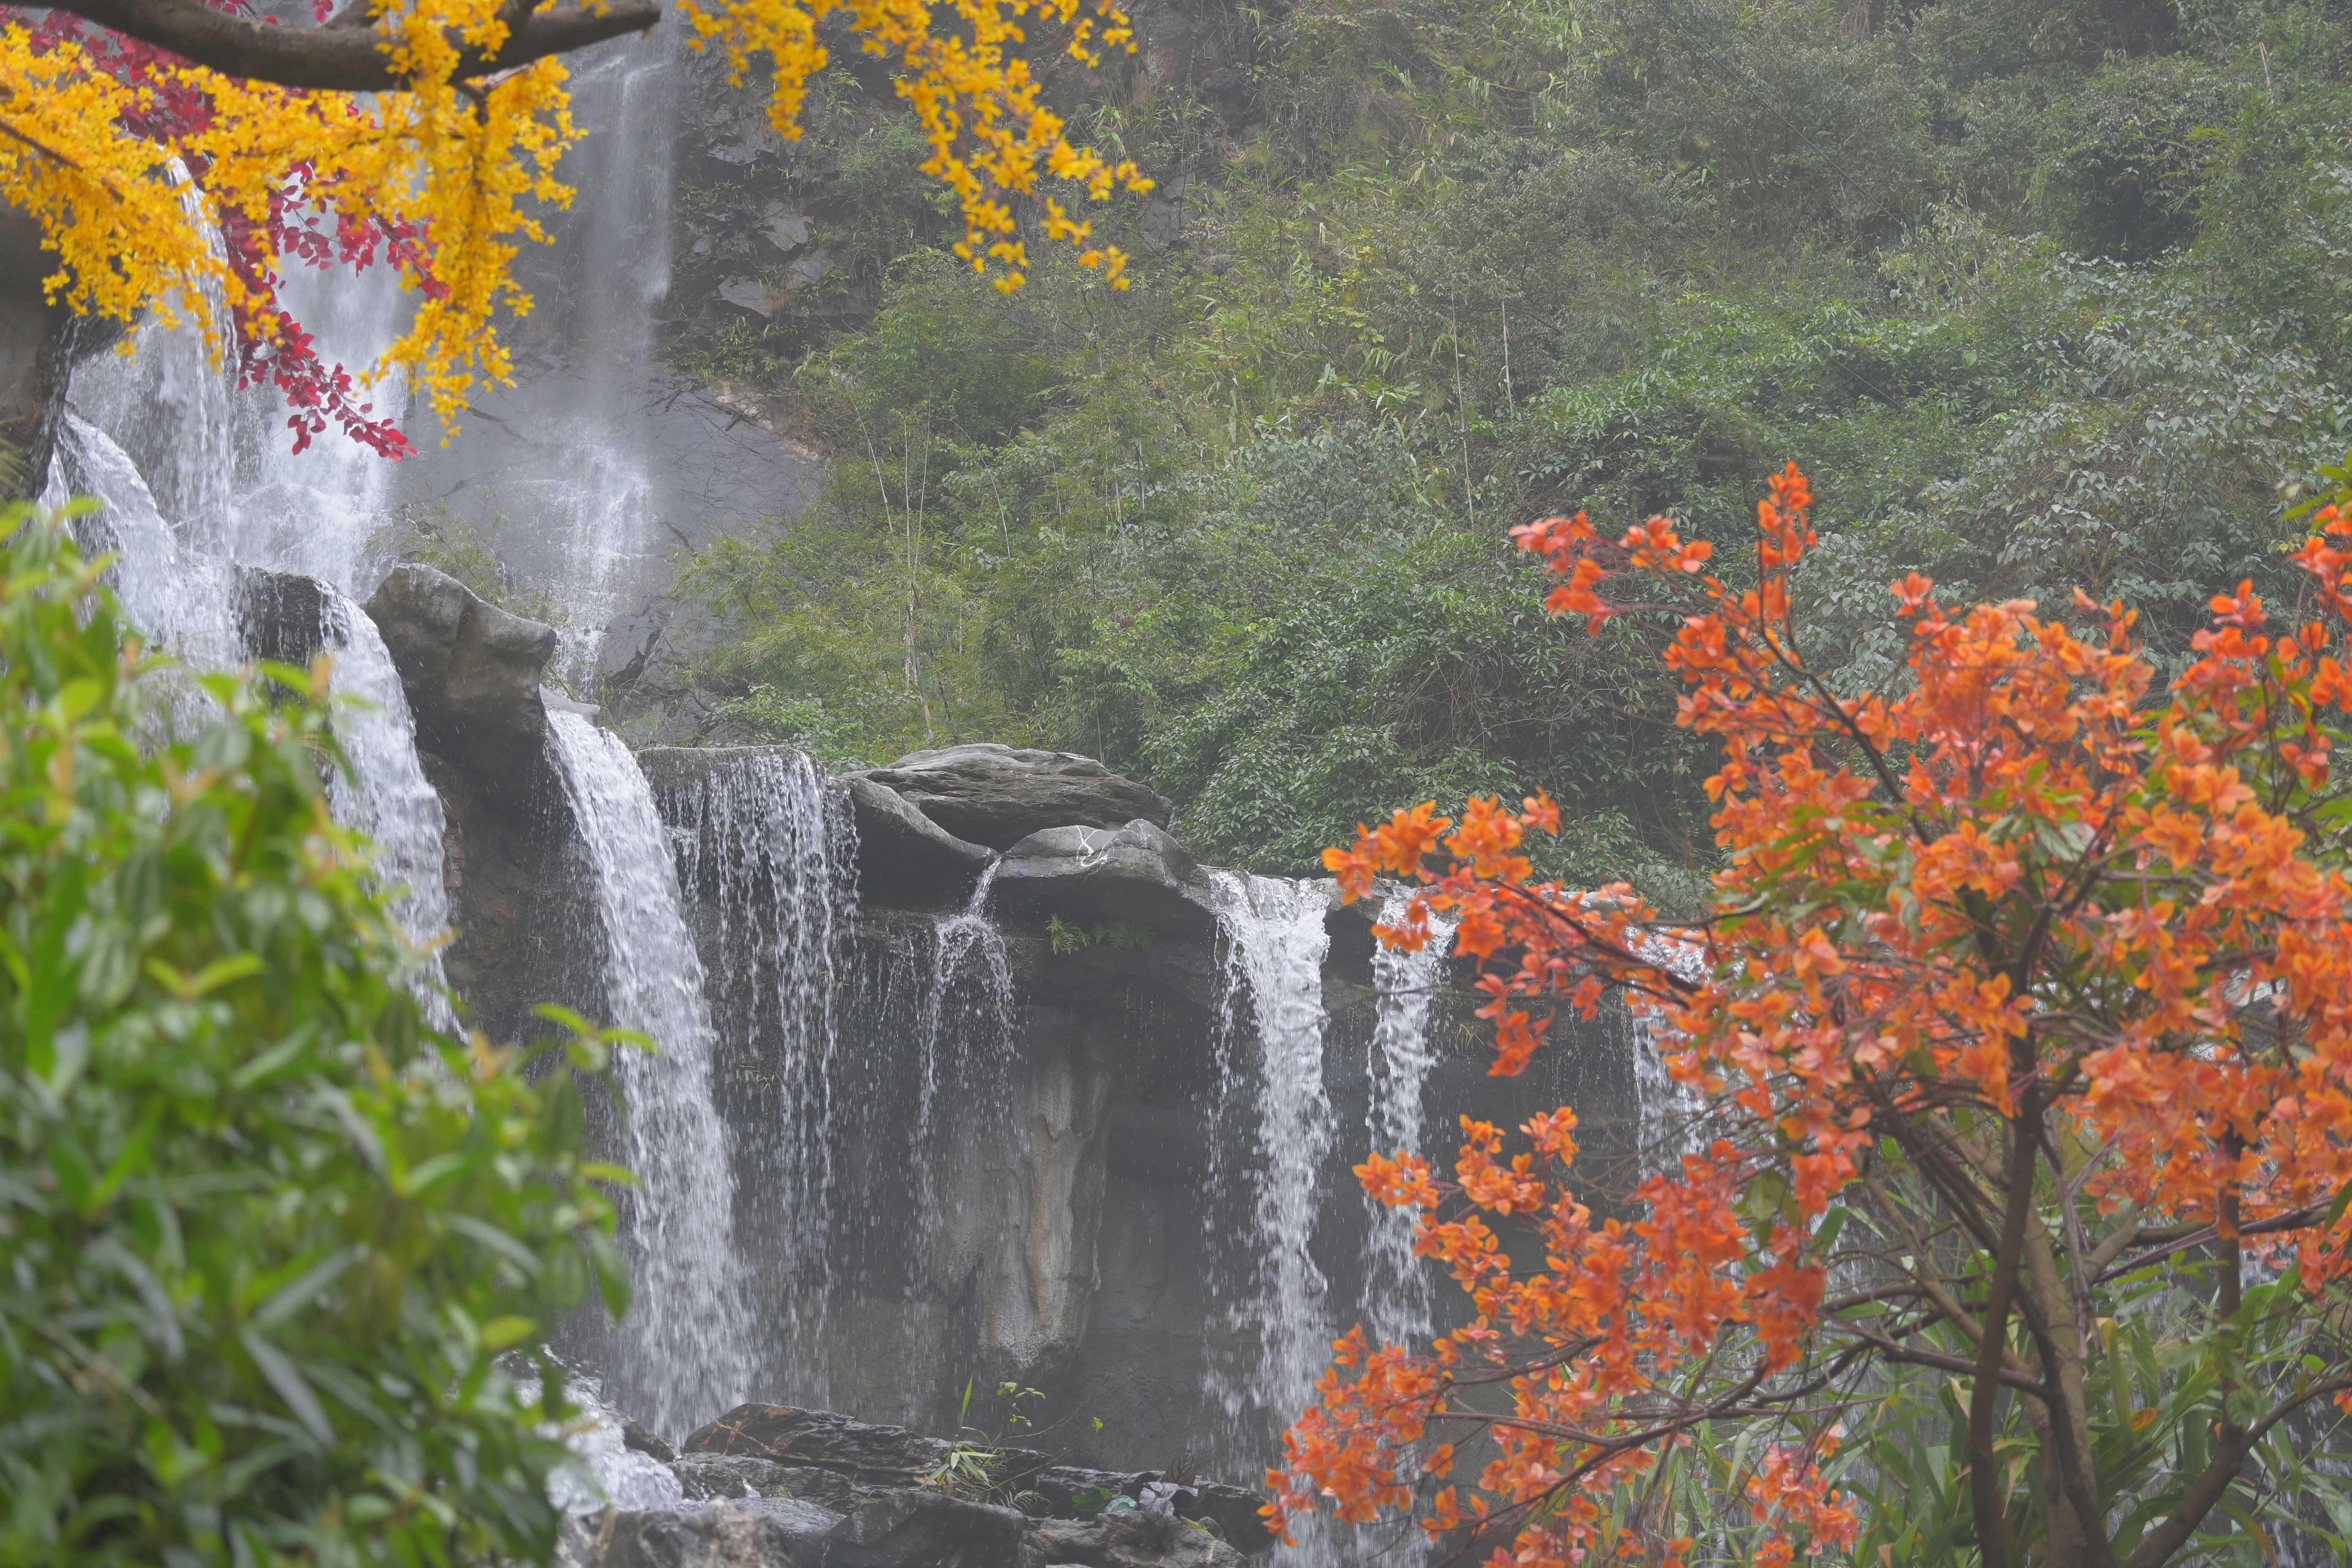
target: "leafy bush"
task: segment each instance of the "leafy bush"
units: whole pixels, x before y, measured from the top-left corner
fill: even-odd
[[[543,1482],[566,1452],[548,1424],[564,1417],[561,1377],[541,1376],[545,1402],[526,1407],[498,1356],[537,1341],[597,1286],[617,1313],[628,1289],[602,1181],[620,1174],[583,1159],[581,1073],[602,1069],[605,1041],[583,1030],[529,1082],[524,1054],[432,1033],[412,987],[415,957],[366,879],[367,847],[330,816],[321,765],[336,758],[320,668],[185,678],[145,649],[59,525],[16,508],[0,530],[0,1560],[14,1563],[429,1563],[549,1555],[557,1524]]]

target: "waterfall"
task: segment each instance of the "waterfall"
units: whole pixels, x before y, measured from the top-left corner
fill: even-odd
[[[84,540],[117,553],[112,584],[130,618],[148,636],[162,640],[192,665],[217,668],[235,663],[241,654],[232,585],[224,562],[201,552],[184,552],[139,467],[121,445],[97,425],[68,410],[59,425],[56,455],[41,497],[43,505],[57,506],[79,496],[100,501],[99,537]]]
[[[325,608],[320,640],[336,657],[332,690],[358,703],[339,708],[332,722],[355,776],[331,780],[331,802],[340,822],[376,840],[380,881],[399,892],[394,913],[425,953],[415,979],[434,1026],[456,1026],[436,948],[448,928],[440,803],[417,762],[413,721],[394,668],[373,623],[346,595],[362,590],[367,537],[377,522],[389,465],[331,432],[299,456],[271,411],[276,398],[257,388],[239,394],[194,318],[168,323],[152,315],[136,330],[131,355],[100,354],[76,367],[43,500],[47,505],[86,495],[100,500],[103,542],[119,554],[114,584],[132,622],[196,669],[232,668],[247,656],[237,618],[236,564],[319,577]],[[325,354],[363,363],[392,334],[405,306],[389,268],[344,289],[292,289]]]
[[[1276,1434],[1304,1409],[1327,1363],[1332,1333],[1326,1278],[1310,1255],[1321,1177],[1336,1131],[1322,1063],[1326,1015],[1320,989],[1330,885],[1215,871],[1223,963],[1218,1121],[1246,1117],[1255,1121],[1248,1170],[1212,1169],[1213,1209],[1236,1205],[1244,1228],[1212,1270],[1211,1295],[1221,1299],[1234,1350],[1211,1359],[1205,1381],[1223,1465],[1244,1474],[1263,1468]]]
[[[921,1034],[921,1067],[916,1130],[917,1147],[931,1148],[940,1131],[942,1102],[951,1100],[959,1119],[991,1122],[1010,1111],[1005,1052],[1010,1043],[1013,997],[1010,960],[1000,932],[985,912],[998,866],[992,862],[982,874],[962,910],[933,925],[933,981],[925,991]],[[921,1164],[920,1213],[927,1238],[936,1236],[943,1212],[932,1161]]]
[[[331,722],[352,772],[331,779],[331,801],[337,821],[373,838],[377,847],[376,879],[392,894],[394,916],[424,953],[416,981],[430,1023],[438,1029],[457,1028],[438,948],[451,921],[444,879],[444,815],[439,796],[425,778],[416,751],[415,727],[393,658],[373,620],[345,595],[331,588],[325,590],[324,638],[335,656],[331,683],[337,697],[357,700],[339,706]]]
[[[754,1371],[741,1269],[731,1235],[734,1194],[725,1130],[713,1098],[714,1033],[704,991],[704,971],[683,916],[669,841],[645,776],[621,739],[571,712],[550,714],[551,748],[589,862],[606,952],[605,1003],[612,1024],[650,1036],[660,1054],[624,1049],[615,1065],[626,1108],[627,1163],[640,1184],[625,1200],[625,1236],[636,1268],[637,1299],[621,1329],[619,1364],[612,1369],[620,1407],[639,1412],[653,1428],[676,1436],[743,1399]]]
[[[1433,994],[1443,982],[1444,960],[1454,936],[1453,923],[1432,917],[1430,941],[1415,953],[1376,946],[1372,962],[1378,1015],[1367,1062],[1371,1089],[1366,1128],[1379,1152],[1422,1153],[1426,1111],[1423,1089],[1435,1059],[1430,1031]],[[1427,1267],[1412,1249],[1418,1210],[1389,1208],[1364,1195],[1370,1216],[1364,1314],[1367,1330],[1379,1343],[1416,1343],[1426,1341],[1433,1331],[1433,1300]],[[1404,921],[1412,892],[1401,888],[1388,895],[1380,912],[1380,923],[1391,926]]]
[[[1655,1014],[1630,1010],[1627,1019],[1636,1096],[1638,1151],[1643,1173],[1677,1172],[1682,1155],[1703,1151],[1707,1145],[1706,1097],[1673,1077],[1664,1058],[1676,1049],[1681,1036]],[[1641,956],[1687,980],[1703,980],[1708,968],[1705,950],[1696,940],[1654,934],[1642,942]]]
[[[845,799],[803,752],[758,751],[723,754],[656,790],[663,818],[672,829],[680,886],[703,893],[710,1001],[717,1022],[716,1092],[735,1141],[738,1173],[735,1233],[757,1311],[782,1347],[784,1364],[761,1368],[761,1384],[780,1385],[796,1398],[808,1379],[791,1364],[794,1350],[820,1343],[833,1283],[829,1236],[837,1199],[831,1136],[842,1093],[836,998],[842,947],[856,908],[856,823]]]

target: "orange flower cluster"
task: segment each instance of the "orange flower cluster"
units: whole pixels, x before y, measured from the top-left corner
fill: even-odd
[[[2105,1151],[2079,1167],[2095,1217],[2260,1235],[2295,1247],[2311,1285],[2343,1273],[2347,1251],[2328,1204],[2352,1179],[2352,883],[2315,858],[2310,837],[2352,682],[2326,625],[2275,633],[2250,584],[2215,599],[2192,666],[2161,692],[2125,607],[2077,599],[2066,619],[2023,601],[1948,609],[1917,574],[1892,586],[1910,642],[1908,690],[1842,697],[1804,659],[1790,574],[1815,543],[1807,479],[1790,464],[1760,505],[1748,585],[1712,574],[1717,552],[1655,517],[1606,544],[1581,513],[1513,531],[1557,575],[1548,607],[1601,628],[1625,614],[1671,614],[1681,723],[1723,745],[1707,790],[1723,860],[1711,921],[1680,929],[1623,886],[1580,891],[1536,879],[1524,838],[1559,828],[1553,802],[1472,800],[1457,822],[1420,805],[1325,856],[1350,900],[1391,877],[1420,888],[1389,944],[1419,947],[1440,910],[1458,921],[1457,951],[1475,960],[1501,1074],[1521,1070],[1561,1007],[1589,1017],[1611,996],[1656,1016],[1681,1042],[1670,1070],[1704,1097],[1721,1138],[1635,1193],[1632,1218],[1598,1221],[1570,1186],[1572,1111],[1535,1119],[1516,1154],[1496,1127],[1470,1122],[1450,1182],[1411,1155],[1371,1158],[1358,1173],[1380,1202],[1420,1210],[1417,1249],[1448,1267],[1478,1316],[1423,1353],[1349,1338],[1269,1479],[1277,1521],[1323,1505],[1359,1521],[1429,1496],[1425,1530],[1476,1532],[1496,1567],[1554,1568],[1607,1550],[1678,1563],[1685,1547],[1625,1491],[1704,1422],[1792,1419],[1802,1394],[1880,1349],[1824,1311],[1830,1209],[1899,1138],[1963,1143],[1953,1121],[2024,1129],[2028,1181],[2041,1148]],[[1746,1484],[1766,1563],[1852,1542],[1857,1516],[1822,1477],[1833,1431],[1769,1448]],[[2297,561],[2339,627],[2352,619],[2352,522],[2330,509]],[[1448,1480],[1465,1428],[1485,1432],[1495,1454],[1470,1488]]]

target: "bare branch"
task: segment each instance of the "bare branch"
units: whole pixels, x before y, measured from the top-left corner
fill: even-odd
[[[62,0],[57,8],[230,76],[299,89],[354,92],[401,90],[405,87],[373,26],[285,26],[231,15],[194,0]],[[506,44],[496,51],[467,50],[461,54],[456,78],[467,81],[652,27],[663,15],[656,0],[612,0],[602,13],[574,4],[534,14],[514,27]]]

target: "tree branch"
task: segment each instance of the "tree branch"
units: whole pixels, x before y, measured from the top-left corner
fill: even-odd
[[[350,92],[391,91],[406,89],[373,26],[284,26],[214,10],[200,0],[61,0],[57,8],[230,76],[299,89]],[[532,15],[514,27],[506,44],[495,52],[465,50],[456,74],[459,80],[475,79],[653,26],[662,16],[658,0],[612,0],[601,14],[580,5],[566,5]]]

